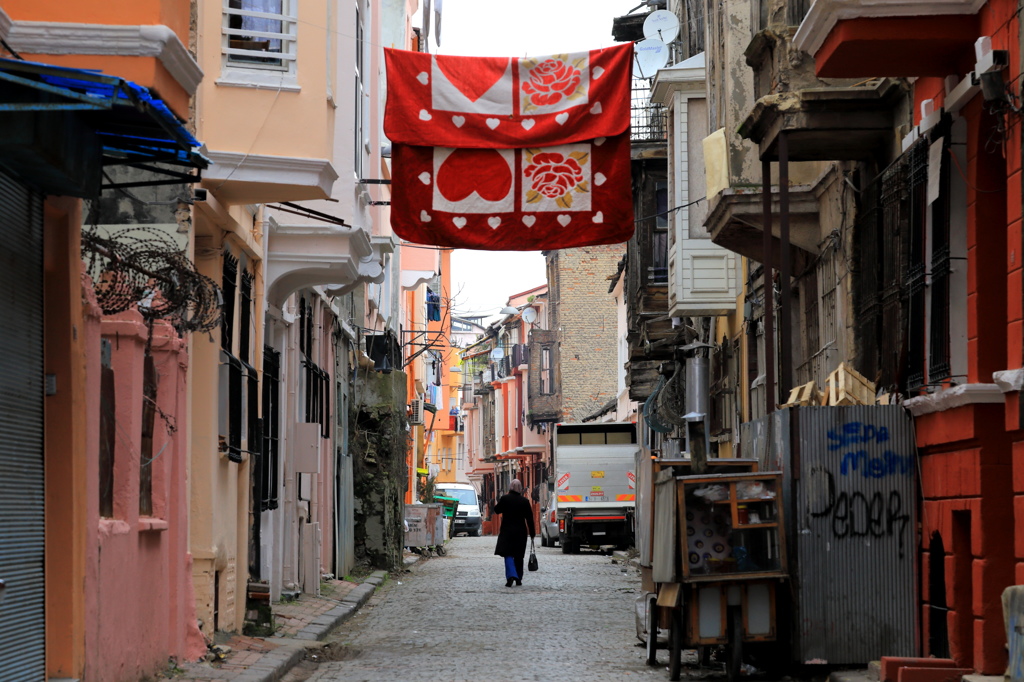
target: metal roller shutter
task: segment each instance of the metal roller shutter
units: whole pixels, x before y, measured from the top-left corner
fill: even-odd
[[[44,558],[43,351],[43,285],[42,242],[43,218],[42,197],[0,172],[0,360],[0,519],[0,578],[6,585],[0,607],[0,680],[40,680],[45,677]]]

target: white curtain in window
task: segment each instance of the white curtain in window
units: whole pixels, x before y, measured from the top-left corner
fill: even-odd
[[[282,15],[284,0],[232,0],[232,6],[238,4],[240,9]],[[267,18],[247,16],[242,16],[241,21],[241,29],[247,30],[278,33],[283,32],[282,21]],[[273,38],[270,42],[270,51],[281,52],[281,41]]]

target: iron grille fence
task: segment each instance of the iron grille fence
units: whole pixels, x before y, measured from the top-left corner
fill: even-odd
[[[667,140],[667,109],[662,105],[651,102],[650,95],[650,82],[644,79],[633,79],[631,95],[631,142],[662,142]]]
[[[877,182],[863,190],[855,228],[854,305],[858,315],[858,359],[861,369],[869,376],[877,375],[879,388],[914,394],[927,384],[945,381],[951,377],[950,346],[950,238],[947,153],[943,155],[938,199],[929,205],[927,198],[929,141],[921,140],[885,170]]]

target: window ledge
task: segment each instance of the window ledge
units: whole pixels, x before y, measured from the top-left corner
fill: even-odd
[[[294,74],[283,72],[231,67],[223,67],[220,78],[215,81],[216,85],[230,87],[238,87],[296,92],[302,91]]]
[[[126,521],[118,519],[106,518],[100,518],[98,530],[101,537],[110,537],[123,535],[127,535],[130,531],[130,526]]]
[[[169,526],[168,522],[164,519],[149,517],[139,517],[139,532],[155,531],[157,532],[168,530]]]
[[[999,371],[993,373],[993,379],[1000,389],[1004,393],[1021,391],[1024,386],[1024,368]]]
[[[999,386],[994,384],[965,384],[942,390],[929,395],[916,397],[903,402],[902,406],[910,412],[915,417],[938,412],[942,412],[970,404],[992,404],[1005,402],[1005,397]]]

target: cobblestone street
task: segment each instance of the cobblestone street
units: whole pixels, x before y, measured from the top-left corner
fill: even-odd
[[[448,543],[448,555],[419,562],[411,572],[390,581],[358,616],[341,627],[327,639],[341,645],[343,660],[324,664],[308,679],[317,681],[436,680],[478,682],[490,680],[620,680],[624,678],[666,679],[664,667],[648,668],[644,662],[644,649],[638,646],[631,609],[639,591],[639,576],[632,568],[625,572],[607,556],[590,553],[563,555],[559,549],[537,547],[540,570],[526,575],[521,587],[505,588],[501,559],[493,555],[495,537],[458,538]]]

